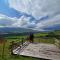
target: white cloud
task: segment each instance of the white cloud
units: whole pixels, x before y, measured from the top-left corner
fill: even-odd
[[[13,17],[15,18],[12,18],[2,14],[0,14],[0,27],[18,27],[29,28],[30,26],[34,27],[35,26],[35,22],[34,21],[30,21],[30,17],[27,17],[24,15],[19,18]]]
[[[32,21],[30,21],[30,17],[27,17],[24,15],[19,18],[14,17],[14,18],[9,17],[5,15],[0,14],[0,27],[18,27],[29,28],[40,31],[44,31],[44,28],[51,26],[58,25],[56,24],[60,24],[60,15],[58,15],[54,17],[49,20],[50,19],[44,20],[43,20],[37,23],[38,24],[34,23],[38,20]]]
[[[38,29],[42,29],[52,26],[59,24],[60,24],[60,15],[58,15],[48,20],[42,21],[41,21],[38,23],[37,23],[35,28]]]
[[[14,23],[15,23],[16,18],[11,18],[5,15],[1,14],[0,15],[0,27],[9,27],[10,26]]]
[[[17,20],[13,25],[14,26],[21,27],[22,25],[22,27],[28,24],[29,24],[29,19],[31,18],[23,16],[18,19]]]
[[[19,11],[24,12],[30,14],[31,14],[37,19],[38,19],[43,16],[46,16],[47,15],[51,17],[57,13],[60,13],[60,0],[52,0],[54,1],[50,0],[9,0],[10,7],[11,7]]]
[[[29,28],[31,26],[35,26],[35,22],[34,21],[30,22],[30,18],[32,17],[27,17],[24,15],[19,18],[17,20],[12,26],[19,27]]]
[[[27,13],[27,14],[31,14],[32,16],[35,17],[37,20],[34,21],[30,21],[30,19],[31,17],[27,17],[24,15],[19,18],[14,17],[14,18],[10,18],[10,17],[3,15],[0,14],[0,24],[4,24],[4,22],[3,22],[4,21],[4,18],[6,22],[5,22],[6,26],[10,26],[10,27],[24,27],[24,28],[32,28],[32,29],[37,29],[37,30],[44,30],[44,28],[56,25],[58,24],[60,24],[60,0],[54,0],[52,1],[52,0],[8,0],[9,1],[9,7],[13,8],[21,12]],[[45,17],[45,16],[48,16],[48,19],[40,20],[41,17]],[[39,21],[38,23],[36,23],[38,19]],[[10,21],[7,23],[7,21]],[[10,23],[8,24],[8,23]],[[3,20],[3,21],[2,20]],[[3,22],[3,23],[2,23]]]

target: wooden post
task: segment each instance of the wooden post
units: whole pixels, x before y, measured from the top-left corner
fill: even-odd
[[[5,41],[4,39],[3,46],[2,57],[3,58],[4,58],[4,54],[5,46]]]
[[[22,39],[22,47],[23,45],[23,37]]]

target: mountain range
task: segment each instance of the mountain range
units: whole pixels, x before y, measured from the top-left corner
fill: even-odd
[[[19,33],[30,32],[38,32],[35,30],[23,28],[19,28],[9,27],[3,27],[5,28],[0,28],[0,34],[4,34],[13,33]]]

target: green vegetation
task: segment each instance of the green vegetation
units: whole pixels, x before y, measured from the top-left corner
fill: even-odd
[[[36,37],[39,36],[45,36],[49,34],[47,33],[37,33],[33,35]]]
[[[4,53],[4,57],[2,58],[3,45],[4,44],[0,44],[0,60],[38,60],[40,59],[29,57],[19,56],[15,55],[11,55],[9,50],[9,46],[11,41],[20,42],[21,42],[22,38],[24,38],[24,39],[28,37],[29,36],[7,36],[6,38],[5,36],[6,43],[5,44]],[[34,42],[45,43],[54,44],[55,42],[55,37],[48,37],[48,38],[45,36],[49,36],[49,33],[38,33],[33,35],[36,37],[40,37],[38,38],[34,38]],[[26,41],[25,39],[24,41]]]
[[[10,42],[13,41],[17,42],[19,41],[14,39],[12,40],[13,39],[9,40],[11,39],[7,40],[7,42],[5,44],[4,53],[4,57],[2,56],[3,48],[3,44],[0,44],[0,60],[38,60],[38,59],[30,57],[26,57],[14,55],[11,55],[9,49]],[[21,40],[20,39],[20,41],[21,41]],[[3,57],[3,58],[2,59],[2,57]]]

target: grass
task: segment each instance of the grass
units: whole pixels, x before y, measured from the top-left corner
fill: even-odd
[[[41,36],[45,36],[49,34],[47,33],[37,33],[33,35],[37,37],[38,35],[38,37]]]
[[[4,58],[2,58],[3,45],[4,44],[0,44],[0,60],[39,60],[31,57],[29,57],[17,56],[18,55],[15,56],[10,54],[9,49],[10,42],[13,40],[7,40],[7,42],[5,44],[4,54]]]
[[[2,58],[3,44],[0,44],[0,60],[40,60],[40,59],[37,59],[37,58],[32,58],[32,57],[17,56],[18,55],[14,56],[10,54],[9,47],[11,41],[15,41],[15,42],[21,42],[21,38],[26,38],[27,36],[8,36],[8,37],[6,37],[6,39],[7,40],[5,44],[5,48],[4,48],[4,58]],[[50,44],[53,44],[54,43],[54,38],[44,39],[44,38],[36,38],[34,39],[34,42],[40,42],[40,43],[50,43]],[[38,34],[34,36],[39,36],[40,34]],[[42,36],[45,36],[46,34],[44,34],[44,35],[42,34]],[[13,38],[13,39],[12,38]],[[15,39],[14,39],[15,38]],[[41,60],[42,60],[42,59]]]
[[[45,39],[43,38],[36,38],[35,37],[34,42],[45,43],[54,44],[55,42],[54,38]]]

